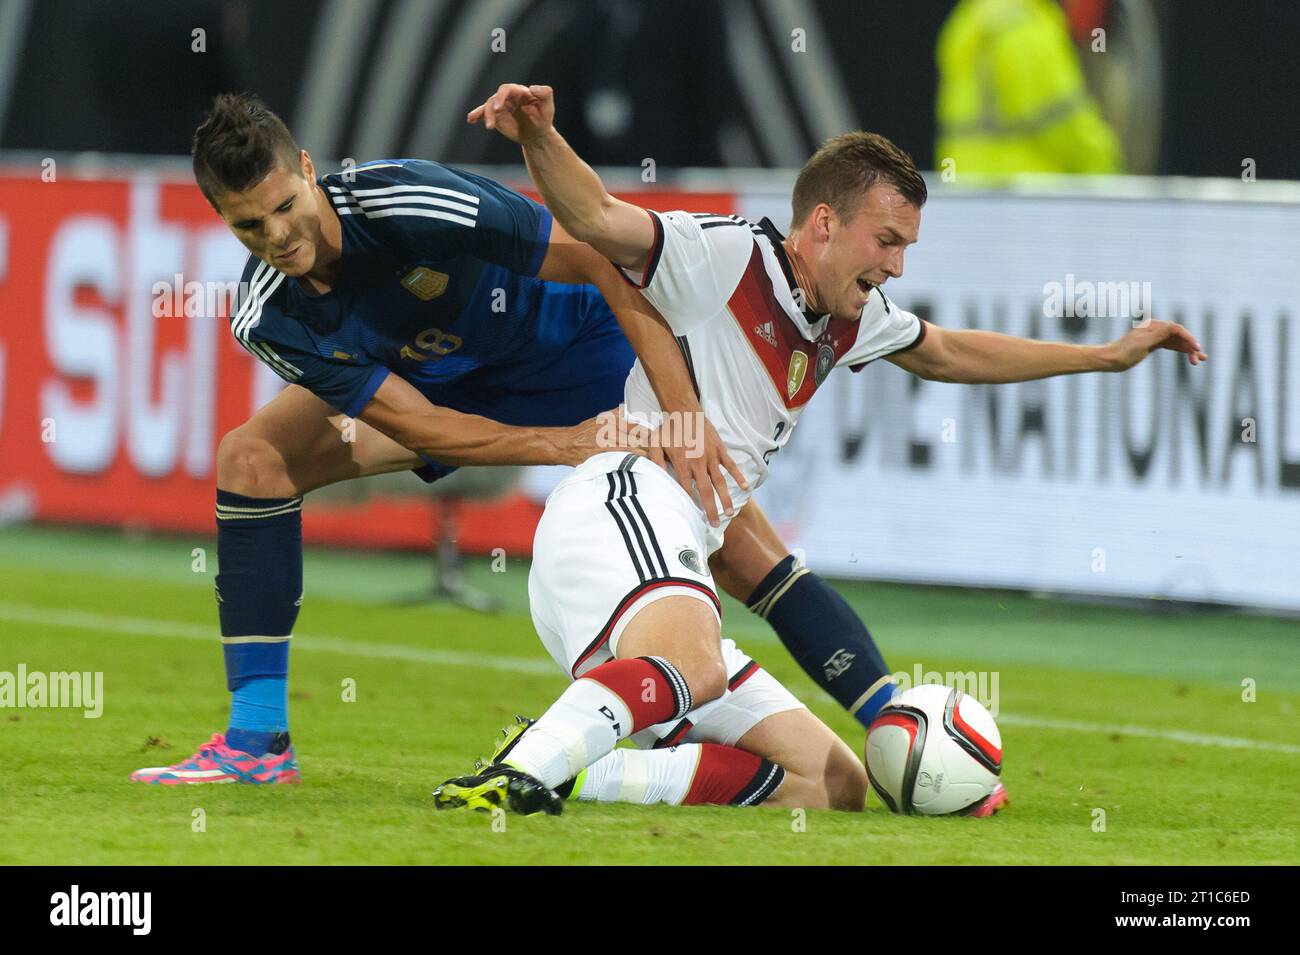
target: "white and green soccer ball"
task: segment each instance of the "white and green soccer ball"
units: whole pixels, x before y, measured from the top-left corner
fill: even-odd
[[[968,811],[991,793],[998,782],[1002,766],[1002,744],[999,730],[990,712],[974,698],[950,687],[928,684],[903,691],[873,719],[868,732],[865,757],[869,780],[876,794],[892,812],[904,814],[941,815]]]

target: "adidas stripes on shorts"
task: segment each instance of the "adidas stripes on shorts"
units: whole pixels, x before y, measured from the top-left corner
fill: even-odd
[[[588,459],[558,485],[548,499],[535,536],[528,591],[534,624],[549,654],[572,680],[615,657],[620,635],[639,610],[667,596],[687,596],[707,604],[721,622],[721,607],[707,563],[708,525],[699,509],[670,475],[648,459],[623,452],[605,452]],[[725,696],[695,709],[682,720],[649,728],[632,738],[639,746],[672,745],[681,742],[717,742],[733,745],[765,716],[804,706],[728,639],[722,640],[722,655],[730,683]]]

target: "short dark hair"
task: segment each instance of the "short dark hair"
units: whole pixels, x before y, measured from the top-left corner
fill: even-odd
[[[828,139],[804,165],[796,181],[792,196],[792,226],[799,226],[819,203],[827,203],[841,219],[850,216],[863,196],[878,180],[894,186],[903,197],[919,209],[927,200],[927,188],[910,155],[886,138],[876,133],[854,131]]]
[[[217,209],[216,197],[219,193],[244,191],[259,182],[280,163],[295,171],[299,169],[299,147],[284,123],[255,95],[244,93],[226,93],[216,96],[205,120],[194,132],[192,147],[193,170],[197,184],[210,203]]]

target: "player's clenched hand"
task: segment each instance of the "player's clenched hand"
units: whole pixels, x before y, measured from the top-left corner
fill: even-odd
[[[513,142],[523,145],[547,133],[553,126],[555,107],[552,87],[541,85],[502,84],[488,100],[467,114],[468,123],[475,124],[482,120],[487,129],[496,129]]]
[[[1154,350],[1163,348],[1188,354],[1192,366],[1209,359],[1192,333],[1179,324],[1165,321],[1152,320],[1133,329],[1120,338],[1106,346],[1113,364],[1113,370],[1124,371],[1138,364]]]
[[[711,422],[700,412],[692,417],[702,424],[698,434],[690,434],[682,428],[672,426],[672,419],[661,428],[658,440],[648,450],[647,455],[661,465],[669,464],[679,483],[689,495],[698,488],[701,503],[711,526],[719,526],[718,501],[727,517],[734,516],[734,509],[724,473],[728,471],[742,489],[748,489],[748,482],[731,457]]]

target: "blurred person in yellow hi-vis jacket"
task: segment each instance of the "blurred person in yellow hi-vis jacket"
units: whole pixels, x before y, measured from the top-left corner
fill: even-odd
[[[1119,142],[1087,89],[1065,15],[1057,0],[960,0],[941,30],[936,54],[939,68],[937,168],[961,174],[1011,175],[1021,173],[1119,173],[1124,165]]]

